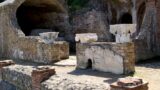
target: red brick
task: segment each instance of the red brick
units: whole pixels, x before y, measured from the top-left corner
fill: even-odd
[[[39,68],[35,70],[32,71],[32,86],[33,90],[40,90],[41,83],[46,80],[50,78],[50,76],[54,75],[56,73],[55,70],[56,69],[52,69],[47,67],[42,67],[44,68]]]

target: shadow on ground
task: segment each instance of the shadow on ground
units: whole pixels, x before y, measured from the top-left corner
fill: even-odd
[[[125,75],[118,75],[111,73],[102,72],[94,70],[89,69],[85,70],[79,69],[77,69],[73,71],[68,73],[68,74],[80,76],[81,75],[93,76],[98,77],[105,78],[107,79],[103,81],[106,83],[113,83],[113,82],[117,81],[118,78],[121,78],[127,76]]]
[[[151,59],[141,61],[137,63],[136,62],[136,66],[141,67],[151,68],[156,69],[160,69],[160,57],[156,57]]]

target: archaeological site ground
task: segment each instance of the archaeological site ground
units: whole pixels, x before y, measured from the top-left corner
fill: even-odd
[[[160,0],[0,0],[0,90],[160,90],[160,13]]]

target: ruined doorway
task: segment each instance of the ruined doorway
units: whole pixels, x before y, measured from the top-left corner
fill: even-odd
[[[33,2],[30,0],[27,1],[22,4],[21,5],[17,10],[16,15],[18,23],[21,29],[27,37],[28,36],[38,36],[40,32],[41,33],[46,32],[59,31],[57,27],[54,25],[56,24],[54,16],[55,17],[57,14],[58,16],[57,11],[58,8],[51,4],[47,2],[39,3],[37,1],[37,3],[33,1]]]
[[[132,17],[130,13],[126,13],[122,15],[119,21],[121,24],[132,24]]]

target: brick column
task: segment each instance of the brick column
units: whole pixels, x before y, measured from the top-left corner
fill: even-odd
[[[35,90],[40,90],[41,86],[41,83],[46,80],[50,78],[50,76],[54,75],[56,73],[55,70],[56,69],[52,69],[47,67],[41,67],[43,68],[39,68],[37,69],[32,71],[32,89]]]
[[[11,60],[6,60],[4,61],[0,61],[0,81],[2,81],[2,68],[8,66],[16,64]]]

